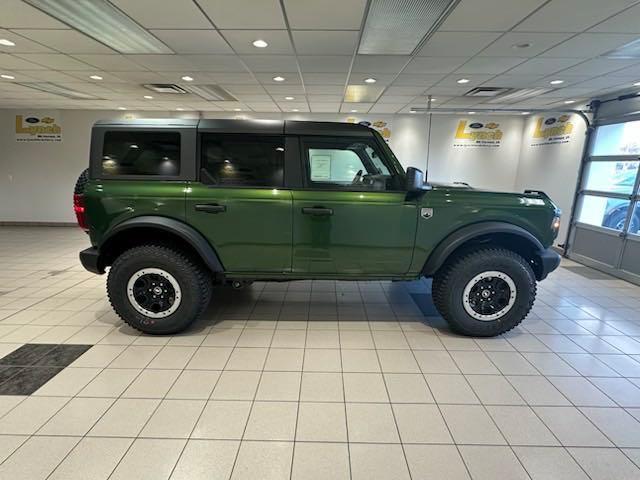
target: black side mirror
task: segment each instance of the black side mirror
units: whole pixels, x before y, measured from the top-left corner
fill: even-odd
[[[407,191],[411,192],[423,191],[424,180],[424,176],[423,172],[419,169],[412,167],[408,167],[406,171]]]

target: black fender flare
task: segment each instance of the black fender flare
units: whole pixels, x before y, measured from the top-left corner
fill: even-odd
[[[143,227],[148,228],[156,228],[176,235],[191,245],[202,259],[206,266],[214,272],[224,272],[223,266],[215,250],[202,234],[192,227],[185,223],[179,220],[167,217],[148,215],[128,219],[116,225],[107,231],[100,244],[99,250],[108,245],[109,241],[124,231],[135,228]]]
[[[451,233],[442,240],[431,253],[427,259],[423,268],[422,274],[427,277],[433,276],[455,250],[465,243],[481,236],[489,234],[502,233],[510,234],[518,236],[529,243],[536,254],[540,255],[545,249],[541,242],[531,233],[523,228],[516,225],[504,222],[490,221],[477,223],[463,227]]]

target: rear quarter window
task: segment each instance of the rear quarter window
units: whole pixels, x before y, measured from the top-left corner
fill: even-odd
[[[137,175],[160,176],[180,176],[181,158],[180,132],[147,132],[125,131],[112,131],[105,133],[104,138],[101,167],[102,176],[122,176]]]

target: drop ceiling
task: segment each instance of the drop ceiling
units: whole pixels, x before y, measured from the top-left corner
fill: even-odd
[[[426,107],[430,96],[433,108],[493,108],[497,101],[465,95],[469,90],[484,86],[541,92],[507,106],[514,109],[554,108],[575,100],[572,106],[585,104],[589,99],[613,92],[640,90],[640,57],[609,58],[606,54],[640,38],[640,0],[463,0],[451,2],[452,8],[412,51],[384,55],[394,38],[368,42],[376,48],[361,48],[368,16],[380,1],[364,0],[109,0],[112,5],[165,46],[168,53],[124,54],[74,28],[68,19],[54,17],[21,0],[3,0],[0,18],[0,38],[16,45],[0,45],[0,108],[48,108],[212,111],[313,112],[408,113],[412,107]],[[179,95],[150,92],[143,84],[156,83],[185,84],[184,75],[193,78],[191,85],[218,85],[238,101],[209,101],[193,92]],[[54,85],[66,91],[79,92],[83,98],[75,98],[33,88],[33,84]],[[381,3],[401,9],[404,1],[390,0]],[[267,48],[253,47],[254,40],[265,40]],[[563,80],[562,84],[550,85],[551,80]]]

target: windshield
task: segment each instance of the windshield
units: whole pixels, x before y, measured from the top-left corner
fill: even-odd
[[[386,154],[393,164],[393,166],[397,173],[404,178],[405,176],[405,172],[401,164],[387,143],[380,134],[380,133],[374,130],[374,134],[381,145],[383,149],[385,154]]]

